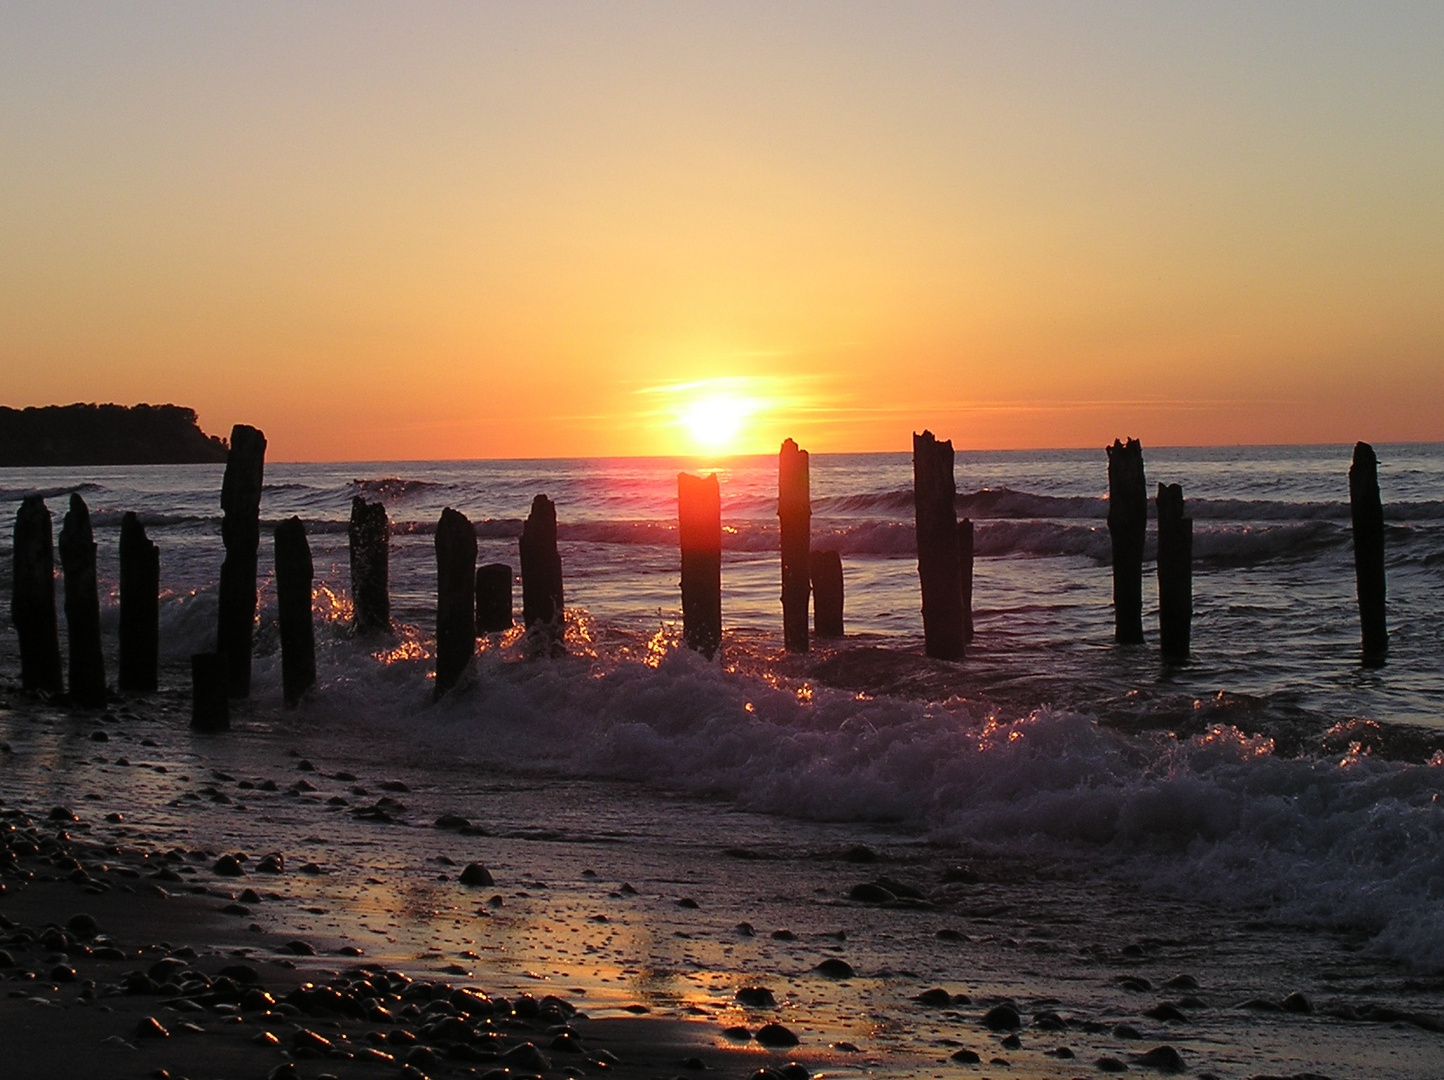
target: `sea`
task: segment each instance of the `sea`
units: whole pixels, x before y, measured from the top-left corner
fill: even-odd
[[[975,522],[974,640],[958,663],[924,658],[909,454],[815,454],[811,457],[812,547],[842,554],[847,635],[799,656],[782,650],[776,457],[267,463],[263,499],[254,695],[236,719],[236,746],[260,729],[306,753],[406,776],[417,821],[443,811],[492,822],[487,836],[575,842],[576,865],[631,859],[662,905],[711,882],[727,933],[747,904],[782,903],[751,875],[769,859],[805,860],[861,846],[893,867],[969,865],[950,881],[1004,880],[1003,866],[1030,866],[1030,881],[1102,882],[1139,911],[1198,904],[1227,926],[1244,917],[1304,937],[1272,940],[1295,967],[1324,940],[1409,975],[1444,975],[1444,444],[1376,445],[1384,510],[1390,649],[1383,667],[1362,663],[1348,500],[1349,446],[1144,448],[1148,484],[1182,484],[1194,537],[1192,656],[1183,664],[1159,659],[1152,522],[1144,572],[1144,646],[1114,645],[1104,450],[958,452],[957,514]],[[58,531],[70,492],[86,500],[96,530],[106,645],[113,678],[119,520],[134,510],[161,551],[163,694],[184,703],[190,654],[214,646],[222,466],[0,470],[0,514],[36,491],[46,497]],[[517,565],[518,536],[533,496],[556,502],[565,587],[566,656],[536,659],[519,630],[482,637],[472,669],[456,690],[433,702],[436,519],[449,506],[474,522],[480,561]],[[676,475],[717,473],[723,505],[723,648],[709,661],[681,644]],[[796,980],[806,958],[764,959],[734,941],[689,961],[621,954],[673,946],[615,942],[615,927],[588,947],[621,990],[700,1008],[750,971]],[[316,569],[319,684],[297,710],[281,710],[271,527],[295,515],[305,523]],[[392,636],[358,637],[350,628],[347,523],[353,496],[384,501],[391,523]],[[943,978],[945,962],[898,935],[857,927],[850,948],[877,971]],[[974,906],[965,934],[1001,948],[1059,935],[1059,919],[1032,917],[1024,931],[998,929],[1009,917]],[[514,969],[582,978],[532,927],[508,947]],[[831,1030],[854,1033],[888,1008],[844,995],[812,1004]],[[806,868],[807,886],[772,921],[840,911],[831,885]],[[221,750],[151,733],[198,769]],[[195,819],[158,807],[156,826],[195,831]],[[419,857],[387,856],[389,871],[419,873]],[[651,922],[691,936],[670,905]],[[7,626],[3,654],[16,680],[14,633]],[[1084,919],[1102,935],[1113,916],[1095,909]]]

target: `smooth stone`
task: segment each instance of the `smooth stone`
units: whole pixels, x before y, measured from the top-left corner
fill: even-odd
[[[233,854],[226,854],[217,859],[212,868],[214,873],[220,876],[233,877],[242,877],[245,872],[239,860]]]
[[[1182,1057],[1176,1049],[1168,1045],[1161,1045],[1133,1058],[1134,1063],[1168,1073],[1181,1073],[1187,1070]]]
[[[782,1047],[798,1046],[800,1041],[797,1036],[783,1025],[774,1022],[765,1025],[756,1032],[754,1037],[758,1043],[765,1046]]]
[[[1000,1044],[1003,1048],[1012,1050],[1021,1049],[1021,1038],[1016,1034],[1012,1034],[1001,1040]]]
[[[824,977],[835,979],[846,979],[855,977],[855,971],[851,965],[845,961],[838,958],[828,958],[817,965],[813,970]]]
[[[849,899],[857,902],[877,904],[890,902],[897,899],[896,894],[874,883],[860,883],[852,887],[849,893]]]
[[[927,1007],[946,1007],[952,1004],[952,995],[943,988],[933,988],[913,996],[912,1000]]]
[[[1113,1037],[1126,1040],[1138,1040],[1142,1038],[1141,1032],[1133,1026],[1124,1022],[1115,1026],[1112,1030]]]
[[[71,917],[67,923],[67,929],[77,937],[86,940],[90,940],[100,935],[100,928],[96,919],[88,914],[80,913]]]
[[[159,1038],[168,1038],[171,1033],[153,1017],[146,1016],[138,1022],[136,1030],[136,1037],[144,1039]]]
[[[744,987],[738,989],[735,994],[735,999],[745,1006],[756,1008],[770,1008],[775,1007],[776,1003],[774,996],[769,989],[761,987]]]
[[[1111,1073],[1121,1073],[1128,1071],[1128,1066],[1124,1062],[1117,1058],[1109,1056],[1105,1056],[1096,1060],[1095,1067],[1101,1071]]]
[[[1021,1027],[1021,1018],[1017,1009],[1011,1005],[1005,1004],[1000,1004],[988,1010],[982,1018],[982,1023],[992,1031],[1013,1030]]]
[[[1283,999],[1281,1006],[1284,1011],[1302,1014],[1309,1014],[1314,1011],[1311,1001],[1300,992],[1295,991]]]
[[[463,885],[481,887],[494,885],[495,881],[489,871],[481,863],[468,863],[457,879]]]
[[[1199,984],[1193,976],[1186,974],[1180,974],[1169,979],[1162,984],[1162,989],[1182,990],[1199,990]]]
[[[968,1049],[961,1049],[954,1052],[951,1056],[951,1060],[963,1064],[977,1064],[981,1063],[981,1058],[975,1051]]]

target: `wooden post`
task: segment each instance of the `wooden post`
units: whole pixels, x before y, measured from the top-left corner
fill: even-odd
[[[357,630],[377,630],[386,631],[390,629],[389,579],[389,523],[384,504],[380,502],[369,502],[360,496],[353,496],[348,530],[353,623]]]
[[[954,455],[951,440],[938,442],[929,430],[913,436],[916,528],[926,655],[935,659],[956,660],[963,656],[965,642],[953,468]]]
[[[1130,438],[1125,444],[1117,440],[1108,449],[1109,507],[1107,520],[1112,546],[1115,639],[1118,644],[1142,644],[1144,640],[1142,625],[1142,567],[1147,525],[1147,493],[1141,445],[1138,440]]]
[[[58,693],[63,689],[54,586],[54,556],[50,512],[39,495],[25,497],[16,515],[13,540],[11,615],[19,640],[22,689]]]
[[[229,729],[229,698],[228,665],[225,657],[218,653],[192,654],[191,660],[192,678],[192,709],[191,728],[200,731],[221,731]]]
[[[547,639],[553,652],[560,650],[564,629],[564,598],[562,566],[557,544],[557,521],[555,504],[544,494],[538,494],[534,499],[519,542],[519,553],[523,600],[523,623],[528,630],[541,633]]]
[[[58,547],[64,573],[65,595],[64,605],[69,645],[68,689],[72,701],[81,706],[103,708],[106,702],[106,688],[99,616],[99,603],[96,573],[96,550],[87,505],[78,493],[72,493],[68,510],[58,540]]]
[[[282,660],[283,702],[293,707],[316,680],[315,641],[312,602],[314,568],[304,525],[298,517],[294,516],[274,527],[275,573]]]
[[[119,690],[129,693],[153,693],[158,687],[159,605],[159,555],[157,546],[150,540],[134,512],[127,512],[122,519],[119,546]]]
[[[810,589],[810,524],[809,455],[790,438],[783,442],[779,456],[779,486],[778,513],[780,521],[781,568],[784,644],[788,652],[808,652],[808,605]]]
[[[1190,649],[1192,604],[1191,599],[1192,520],[1184,515],[1184,500],[1181,486],[1159,484],[1156,497],[1157,535],[1157,566],[1159,595],[1160,652],[1168,660],[1187,660]]]
[[[974,526],[972,520],[964,518],[959,524],[958,531],[960,590],[963,621],[963,641],[970,644],[974,636],[974,629],[972,605],[974,570]]]
[[[679,536],[681,551],[681,584],[684,640],[686,645],[712,659],[720,645],[722,628],[721,607],[721,535],[720,490],[715,472],[704,478],[680,472],[678,479]]]
[[[435,537],[438,577],[436,680],[434,695],[438,699],[456,684],[474,654],[476,637],[474,608],[476,555],[477,547],[475,529],[466,516],[448,507],[443,510]]]
[[[511,629],[514,623],[513,610],[513,574],[509,565],[498,563],[478,566],[475,577],[476,615],[478,633],[499,632]]]
[[[1350,499],[1358,600],[1361,621],[1363,658],[1366,666],[1383,666],[1388,649],[1383,513],[1379,486],[1377,457],[1369,443],[1357,442],[1349,473]]]
[[[247,425],[235,425],[232,430],[221,495],[223,513],[222,536],[226,551],[219,581],[217,651],[226,657],[228,690],[232,697],[248,697],[250,688],[252,647],[257,598],[256,576],[259,541],[259,506],[261,497],[266,440],[261,431]]]
[[[842,564],[840,554],[835,551],[812,551],[810,558],[810,571],[814,608],[814,630],[817,638],[839,638],[844,636],[844,593]]]

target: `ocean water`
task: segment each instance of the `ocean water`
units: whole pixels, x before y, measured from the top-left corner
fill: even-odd
[[[958,512],[976,522],[975,643],[958,665],[923,660],[908,455],[817,455],[812,458],[813,546],[843,553],[849,637],[799,658],[781,652],[775,459],[506,461],[268,465],[261,514],[268,525],[296,514],[308,525],[317,571],[319,686],[299,711],[280,712],[273,587],[263,580],[254,695],[259,723],[355,738],[347,761],[378,755],[404,761],[414,789],[430,780],[436,811],[484,802],[475,775],[531,777],[556,799],[585,790],[592,833],[635,818],[638,787],[683,821],[696,804],[766,822],[771,837],[840,823],[894,840],[993,860],[1016,854],[1071,876],[1100,874],[1144,895],[1260,912],[1286,925],[1360,935],[1369,954],[1417,970],[1444,972],[1444,494],[1444,446],[1378,446],[1385,509],[1391,652],[1385,668],[1361,666],[1347,503],[1348,447],[1145,450],[1149,484],[1181,482],[1195,526],[1193,660],[1181,668],[1161,665],[1156,654],[1156,587],[1145,565],[1145,647],[1113,646],[1105,467],[1102,450],[958,454]],[[213,644],[220,543],[219,466],[0,471],[0,512],[11,513],[24,492],[46,492],[58,527],[67,491],[80,490],[97,522],[105,627],[116,626],[116,541],[121,513],[136,509],[161,550],[163,682],[182,699],[188,655]],[[471,676],[441,703],[430,701],[435,521],[445,505],[464,511],[478,527],[479,560],[515,563],[521,521],[538,491],[557,502],[568,611],[568,657],[529,662],[512,633],[483,641]],[[712,663],[681,648],[674,487],[678,470],[718,471],[724,503],[724,650]],[[385,500],[393,525],[391,571],[395,638],[357,639],[348,632],[346,523],[354,494]],[[263,529],[261,575],[270,573],[270,531]]]

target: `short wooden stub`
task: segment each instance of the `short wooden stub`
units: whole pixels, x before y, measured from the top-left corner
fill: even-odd
[[[1359,441],[1354,450],[1349,475],[1350,500],[1358,598],[1361,623],[1363,661],[1368,666],[1381,666],[1385,661],[1388,650],[1388,634],[1386,620],[1386,592],[1383,513],[1379,486],[1377,457],[1371,445]]]
[[[1107,522],[1111,540],[1116,642],[1120,644],[1142,644],[1144,640],[1142,621],[1142,568],[1147,526],[1147,492],[1141,443],[1131,438],[1125,443],[1116,440],[1108,449],[1109,506]]]
[[[455,685],[474,655],[476,635],[474,607],[477,541],[474,527],[466,516],[448,507],[442,511],[435,536],[438,582],[436,677],[434,696],[438,699]]]
[[[519,542],[519,555],[523,600],[523,624],[536,640],[541,652],[560,653],[564,632],[564,592],[561,560],[558,548],[556,506],[545,494],[537,494],[534,499]]]
[[[192,682],[192,707],[191,728],[200,731],[224,731],[230,728],[228,669],[225,657],[217,653],[192,654],[191,660]]]
[[[96,570],[96,548],[87,506],[78,493],[71,493],[69,507],[57,542],[64,574],[65,596],[64,605],[69,645],[68,690],[73,702],[84,707],[103,708],[106,702],[106,686],[99,614],[99,603]]]
[[[294,516],[277,525],[274,531],[275,572],[282,659],[283,702],[293,707],[316,682],[315,642],[312,600],[314,567],[304,525],[299,518]]]
[[[684,642],[691,648],[711,659],[720,647],[722,629],[721,600],[721,535],[720,490],[716,473],[703,478],[680,472],[678,479],[679,538],[681,553],[681,584]]]
[[[11,616],[19,641],[22,689],[58,693],[63,689],[63,676],[59,644],[54,581],[54,555],[50,512],[39,495],[25,497],[17,513],[13,534]]]
[[[785,650],[792,652],[808,652],[808,605],[810,590],[810,527],[809,454],[789,438],[782,444],[779,456],[779,488],[778,511],[780,522],[781,573],[784,640]]]
[[[122,519],[119,544],[119,665],[118,688],[125,693],[151,693],[158,687],[159,606],[159,553],[134,512],[127,512]]]
[[[916,531],[926,655],[935,659],[956,660],[963,656],[966,641],[959,570],[958,527],[955,504],[954,455],[951,441],[938,441],[929,430],[913,436]]]
[[[370,502],[359,496],[353,496],[348,530],[351,595],[353,606],[353,624],[358,631],[390,630],[389,575],[389,523],[384,503]]]
[[[477,568],[475,579],[477,633],[503,632],[511,629],[514,623],[513,606],[513,573],[510,566],[500,563],[490,563]]]
[[[839,553],[835,551],[812,551],[810,557],[811,582],[814,607],[814,632],[819,639],[844,637],[844,590],[842,561]]]
[[[974,572],[974,526],[972,520],[964,518],[958,525],[959,570],[964,642],[969,644],[974,638],[974,626],[972,605]]]
[[[217,651],[226,657],[228,687],[232,698],[249,696],[254,625],[257,600],[256,574],[259,543],[259,507],[261,498],[266,440],[261,431],[247,425],[233,426],[222,488],[222,536],[226,553],[219,576]]]
[[[1159,594],[1160,652],[1164,659],[1176,661],[1187,660],[1190,650],[1192,604],[1191,591],[1192,545],[1192,519],[1184,516],[1185,508],[1181,486],[1158,484],[1156,499],[1157,536],[1157,567]]]

